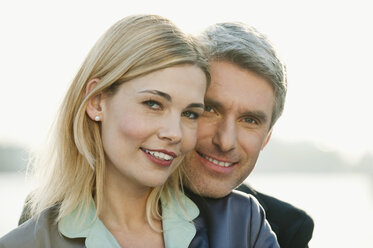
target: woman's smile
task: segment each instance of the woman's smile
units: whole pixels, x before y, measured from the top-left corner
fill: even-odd
[[[153,150],[142,148],[140,148],[146,155],[151,161],[158,165],[165,166],[169,166],[171,165],[173,161],[177,156],[174,152],[163,150]]]

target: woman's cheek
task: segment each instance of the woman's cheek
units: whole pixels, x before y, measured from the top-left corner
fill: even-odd
[[[127,117],[129,118],[123,118],[121,121],[120,126],[120,130],[122,134],[128,137],[137,138],[146,137],[149,135],[149,131],[155,123],[151,122],[140,117],[134,114],[135,115],[129,116]],[[152,123],[152,125],[147,124]]]
[[[183,138],[181,152],[184,154],[190,151],[195,147],[197,140],[197,128],[187,128],[187,129],[184,133]]]

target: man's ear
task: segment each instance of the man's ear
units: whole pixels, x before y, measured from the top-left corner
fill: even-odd
[[[273,131],[272,127],[267,134],[267,135],[266,139],[261,148],[262,151],[268,143],[271,137],[272,133],[272,129]]]
[[[89,100],[86,108],[86,112],[91,119],[95,121],[101,121],[102,119],[102,110],[101,105],[102,93],[100,93],[90,98]],[[96,86],[99,81],[98,77],[94,79],[90,80],[87,85],[85,91],[85,96],[87,97],[89,94]]]

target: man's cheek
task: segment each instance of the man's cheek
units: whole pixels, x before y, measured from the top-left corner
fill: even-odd
[[[202,121],[201,120],[198,124],[198,128],[197,135],[198,141],[196,142],[199,142],[199,140],[213,135],[216,129],[214,124],[213,123],[206,120]]]
[[[237,136],[239,137],[238,143],[240,148],[241,154],[242,159],[244,159],[244,161],[250,161],[258,156],[261,150],[262,144],[262,139],[258,139],[258,138],[252,135],[241,135]]]

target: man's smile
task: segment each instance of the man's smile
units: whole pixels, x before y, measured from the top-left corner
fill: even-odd
[[[217,166],[225,167],[229,167],[237,163],[238,162],[230,162],[219,160],[215,158],[213,158],[202,153],[198,151],[196,151],[197,153],[198,154],[205,159]]]

